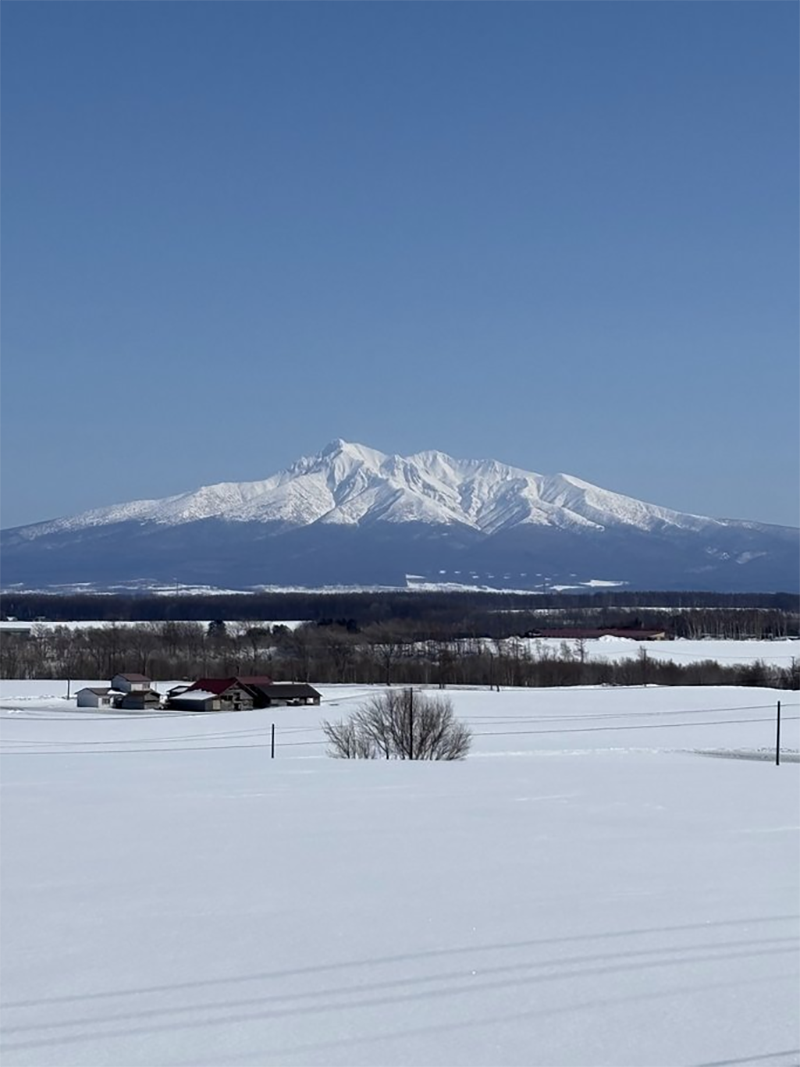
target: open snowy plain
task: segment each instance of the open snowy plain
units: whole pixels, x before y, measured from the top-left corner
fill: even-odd
[[[370,689],[323,686],[324,707],[206,715],[79,712],[64,697],[66,682],[2,682],[2,935],[3,1065],[55,1065],[498,1065],[788,1067],[800,1064],[798,1025],[800,697],[796,692],[725,688],[570,689],[451,692],[457,713],[475,731],[472,753],[462,764],[344,762],[326,758],[319,722],[354,710]],[[771,762],[776,702],[782,700],[784,760],[779,768]],[[277,727],[276,759],[270,760],[270,725]]]

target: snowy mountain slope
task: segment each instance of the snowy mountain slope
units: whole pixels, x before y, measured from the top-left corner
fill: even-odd
[[[317,522],[353,525],[376,521],[445,524],[461,523],[488,535],[526,523],[563,528],[625,526],[647,531],[665,525],[685,530],[696,530],[725,523],[651,505],[608,491],[569,475],[542,476],[493,461],[459,461],[440,452],[422,452],[408,457],[390,456],[359,445],[336,440],[316,456],[303,458],[284,471],[262,481],[217,484],[167,498],[126,503],[22,528],[18,532],[28,540],[58,532],[131,521],[175,525],[213,518],[234,522],[280,523],[290,526],[306,526]]]
[[[511,583],[524,576],[532,586],[604,578],[648,588],[793,589],[799,584],[797,529],[684,514],[613,493],[567,474],[546,476],[490,460],[460,460],[432,450],[401,458],[337,439],[321,451],[262,481],[218,484],[158,500],[136,501],[6,531],[2,533],[4,583],[102,581],[148,578],[217,584],[404,584],[407,573],[432,579],[449,572],[475,583],[507,573]]]

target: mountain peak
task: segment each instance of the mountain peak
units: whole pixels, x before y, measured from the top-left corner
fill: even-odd
[[[386,454],[357,443],[347,441],[341,438],[336,438],[327,444],[318,454],[317,459],[334,459],[341,456],[353,461],[364,463],[370,466],[380,467],[383,462],[388,458]]]
[[[682,514],[617,495],[568,475],[545,476],[491,460],[460,460],[433,449],[409,456],[389,455],[361,444],[336,438],[315,454],[262,481],[214,485],[163,500],[137,501],[27,528],[25,537],[34,538],[53,531],[132,521],[171,526],[212,519],[231,523],[254,522],[290,529],[319,524],[357,526],[379,523],[421,523],[433,527],[462,527],[489,536],[524,525],[570,530],[628,527],[646,531],[668,526],[694,530],[715,521]]]
[[[350,443],[341,438],[335,438],[328,443],[319,453],[320,457],[328,457],[326,456],[337,454],[348,449]]]

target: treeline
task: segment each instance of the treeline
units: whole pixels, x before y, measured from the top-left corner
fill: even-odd
[[[313,681],[324,683],[504,686],[635,685],[744,685],[800,689],[800,658],[783,668],[760,662],[722,665],[710,659],[700,663],[676,663],[669,659],[669,644],[662,645],[656,657],[641,648],[638,657],[608,662],[592,660],[583,642],[561,643],[556,649],[543,643],[510,639],[417,639],[412,626],[376,624],[357,630],[341,624],[268,627],[218,621],[207,626],[189,622],[153,622],[137,625],[80,628],[36,626],[30,635],[7,634],[0,647],[0,674],[5,678],[109,679],[118,672],[136,671],[155,679],[189,679],[266,674],[279,681]]]
[[[380,624],[411,630],[416,639],[467,637],[503,638],[549,628],[580,627],[665,630],[670,637],[777,638],[798,635],[800,624],[800,597],[789,594],[731,594],[604,591],[592,594],[515,595],[473,592],[402,592],[239,594],[216,596],[153,596],[6,594],[0,595],[0,615],[24,621],[115,621],[168,622],[218,620],[233,622],[300,620],[321,624],[337,621],[356,633]]]
[[[743,640],[750,639],[777,639],[798,636],[800,629],[800,617],[798,613],[774,608],[749,608],[707,607],[681,610],[669,613],[637,608],[572,609],[568,611],[551,611],[536,615],[532,627],[546,633],[547,628],[591,627],[630,630],[663,630],[668,637],[694,639],[705,638]]]
[[[656,591],[642,592],[604,590],[591,593],[512,594],[475,591],[412,592],[402,591],[237,593],[217,595],[73,594],[19,593],[6,591],[0,594],[0,616],[29,621],[40,619],[51,621],[199,621],[217,618],[228,620],[315,620],[347,617],[361,625],[393,619],[455,621],[504,612],[554,612],[579,619],[586,610],[609,626],[603,612],[615,613],[618,609],[732,609],[763,609],[799,615],[800,595],[789,593],[766,594]]]

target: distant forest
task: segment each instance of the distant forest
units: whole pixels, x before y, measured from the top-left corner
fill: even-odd
[[[742,665],[668,663],[669,640],[656,660],[642,649],[639,659],[609,663],[591,662],[584,641],[563,642],[556,648],[516,639],[570,628],[663,631],[668,638],[780,639],[799,635],[800,598],[789,594],[600,593],[586,596],[455,593],[373,593],[295,593],[203,597],[4,594],[2,614],[34,624],[31,634],[5,634],[0,649],[0,676],[7,678],[109,678],[118,671],[137,670],[156,678],[268,674],[280,680],[441,685],[700,684],[742,684],[797,688],[800,683],[800,654],[784,669],[757,663]],[[98,627],[37,626],[35,622],[82,621],[104,622]],[[291,629],[282,623],[300,620],[304,624]]]
[[[80,594],[1,593],[0,617],[29,621],[204,621],[215,619],[226,621],[350,620],[360,628],[378,622],[401,621],[462,627],[467,635],[491,629],[486,636],[505,636],[540,624],[550,614],[559,626],[621,626],[630,625],[633,608],[640,628],[663,628],[666,614],[708,609],[714,613],[753,611],[756,617],[784,618],[784,622],[772,636],[783,636],[796,630],[800,606],[800,595],[789,593],[770,594],[655,591],[638,592],[605,590],[582,594],[518,594],[459,591],[425,592],[405,591],[241,593],[216,595]],[[503,613],[513,613],[517,620],[507,634],[496,629]],[[766,636],[761,631],[751,636]]]

